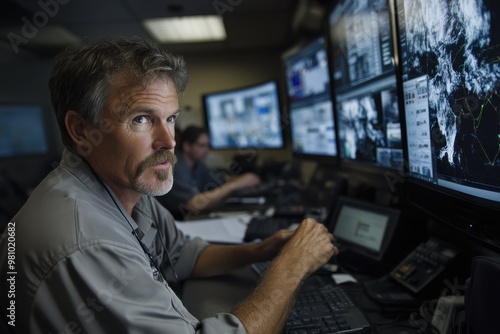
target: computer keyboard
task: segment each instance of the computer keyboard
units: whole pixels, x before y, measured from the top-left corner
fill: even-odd
[[[249,242],[258,239],[263,239],[271,235],[280,229],[285,229],[290,226],[290,222],[288,219],[282,218],[262,216],[256,216],[251,219],[247,226],[246,233],[245,231],[244,241]]]
[[[363,312],[355,305],[347,292],[341,287],[334,284],[329,277],[316,275],[307,278],[300,290],[288,319],[285,325],[284,333],[289,334],[331,333],[348,334],[370,333],[371,329],[370,325]],[[263,275],[269,268],[273,261],[265,261],[252,264],[253,270],[259,275]]]
[[[363,313],[352,301],[349,295],[343,288],[325,280],[318,276],[312,276],[306,280],[300,291],[284,328],[284,333],[288,334],[337,333],[369,333],[371,330],[370,324]]]
[[[270,266],[272,262],[273,261],[265,261],[261,262],[253,263],[251,266],[254,271],[260,276],[264,275],[264,274],[268,269]]]

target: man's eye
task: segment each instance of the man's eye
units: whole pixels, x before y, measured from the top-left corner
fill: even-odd
[[[175,115],[168,117],[167,120],[168,123],[172,123],[175,122],[177,116]]]
[[[138,116],[133,119],[134,124],[135,123],[142,124],[147,124],[149,121],[148,117],[144,116]]]

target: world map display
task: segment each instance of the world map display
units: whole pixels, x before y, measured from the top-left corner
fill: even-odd
[[[407,127],[410,172],[423,178],[439,178],[455,183],[463,183],[489,190],[500,190],[500,98],[499,94],[500,72],[499,3],[492,1],[470,0],[450,1],[398,0],[397,5],[401,46],[401,63],[403,71],[406,121]]]

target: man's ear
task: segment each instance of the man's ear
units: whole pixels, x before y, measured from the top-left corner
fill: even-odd
[[[69,110],[65,116],[65,125],[66,129],[76,148],[88,145],[88,140],[86,137],[86,130],[85,132],[86,123],[84,119],[74,110]]]

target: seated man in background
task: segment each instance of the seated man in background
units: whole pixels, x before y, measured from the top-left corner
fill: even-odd
[[[70,46],[56,57],[49,79],[50,96],[65,147],[60,163],[33,191],[25,204],[9,223],[0,241],[0,307],[4,310],[0,318],[0,333],[150,333],[256,333],[278,333],[284,324],[302,282],[338,252],[326,227],[311,219],[305,219],[295,232],[283,230],[261,242],[237,245],[210,244],[198,238],[188,239],[176,227],[173,217],[155,198],[168,192],[173,184],[175,120],[180,115],[178,96],[184,89],[187,75],[184,60],[140,39],[110,38],[91,44]],[[171,288],[170,283],[193,277],[207,277],[222,274],[254,262],[274,259],[271,266],[253,292],[231,311],[200,320],[191,315]]]
[[[220,206],[227,197],[236,192],[252,191],[257,188],[260,183],[260,177],[253,173],[245,173],[241,175],[229,178],[229,173],[218,173],[209,169],[204,162],[209,152],[209,137],[206,129],[198,126],[188,126],[182,132],[177,148],[177,162],[174,172],[174,183],[171,191],[158,199],[174,216],[177,220],[186,220],[190,214],[197,214],[210,211]]]

